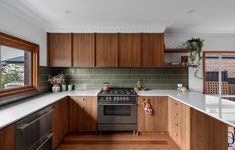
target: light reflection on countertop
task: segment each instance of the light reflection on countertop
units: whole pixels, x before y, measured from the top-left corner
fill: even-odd
[[[197,92],[191,91],[184,93],[179,92],[176,90],[149,90],[145,91],[139,91],[136,93],[140,96],[168,96],[197,110],[217,119],[225,123],[235,127],[235,102],[224,99],[220,100],[218,96],[213,96],[207,95]],[[0,129],[25,117],[26,116],[31,114],[39,110],[44,107],[48,106],[67,96],[97,96],[100,90],[77,90],[75,91],[69,91],[57,93],[48,93],[44,94],[34,97],[22,102],[6,106],[0,108]]]

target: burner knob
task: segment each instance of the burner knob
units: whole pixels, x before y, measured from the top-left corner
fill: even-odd
[[[108,97],[106,97],[106,100],[108,100]]]
[[[126,101],[129,101],[129,97],[126,97]]]

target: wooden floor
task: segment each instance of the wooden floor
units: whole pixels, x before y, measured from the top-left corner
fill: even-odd
[[[114,133],[110,134],[105,133],[107,134],[97,135],[67,135],[62,142],[58,147],[58,150],[179,150],[179,149],[175,143],[171,140],[168,135],[145,135],[133,136],[132,133]]]

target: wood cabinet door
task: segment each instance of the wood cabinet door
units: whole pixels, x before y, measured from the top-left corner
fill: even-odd
[[[162,33],[145,33],[143,34],[142,35],[142,50],[141,48],[142,54],[142,67],[160,67],[163,65],[164,51],[164,37]]]
[[[94,33],[74,33],[73,36],[73,66],[76,67],[94,67],[95,65],[95,37]]]
[[[168,118],[167,120],[168,114],[168,104],[167,97],[139,97],[138,100],[138,131],[143,132],[167,132],[168,130],[167,126],[168,122]],[[142,102],[146,100],[148,100],[149,101],[151,105],[153,110],[153,114],[151,116],[146,114],[145,113],[142,103]]]
[[[124,33],[120,33],[122,34],[119,34],[119,40],[118,38],[119,47],[118,54],[119,62],[118,60],[119,66],[120,67],[141,67],[141,34],[137,33],[132,33],[128,34]]]
[[[69,33],[48,33],[47,38],[48,38],[47,43],[48,41],[48,60],[49,66],[54,67],[71,67],[72,65],[72,45],[72,41],[71,34]]]
[[[84,107],[83,112],[84,110],[83,115],[83,131],[90,132],[94,132],[96,131],[97,121],[97,98],[95,97],[82,97],[83,105]]]
[[[85,97],[81,97],[75,96],[77,97],[71,97],[69,107],[69,131],[74,132],[89,132],[96,131],[97,111],[97,102],[96,97],[87,96]]]
[[[16,140],[15,142],[16,134],[16,129],[15,124],[11,124],[13,125],[10,125],[0,130],[0,150],[15,150],[16,148]]]
[[[54,110],[52,114],[52,130],[53,134],[52,141],[52,145],[53,149],[57,149],[56,148],[60,143],[63,139],[65,135],[68,131],[68,101],[67,97],[59,101],[54,104]]]
[[[96,36],[96,66],[99,67],[117,67],[118,63],[118,52],[117,54],[118,46],[118,34],[114,33],[97,33]]]

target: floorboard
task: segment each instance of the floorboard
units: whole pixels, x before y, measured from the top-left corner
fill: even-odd
[[[62,142],[58,147],[58,150],[180,150],[177,146],[168,135],[157,134],[155,135],[145,135],[133,136],[133,134],[129,133],[104,133],[106,134],[98,135],[81,135],[75,134],[67,135]]]

